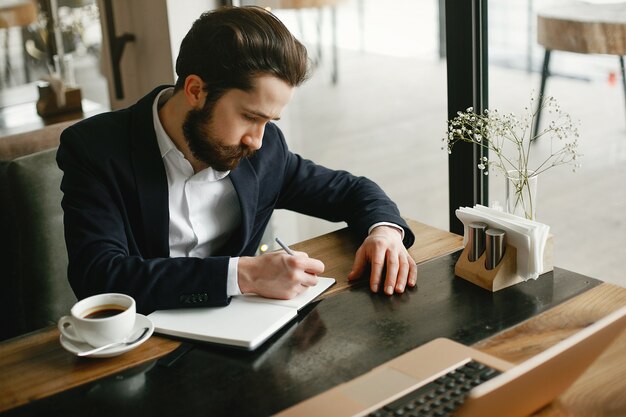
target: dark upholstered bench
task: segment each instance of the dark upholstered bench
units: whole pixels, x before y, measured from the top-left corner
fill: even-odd
[[[5,318],[0,324],[0,340],[35,330],[56,322],[60,316],[66,314],[76,300],[67,280],[67,254],[64,239],[60,184],[62,176],[55,159],[60,133],[72,123],[62,123],[31,132],[0,139],[0,249],[0,313]]]

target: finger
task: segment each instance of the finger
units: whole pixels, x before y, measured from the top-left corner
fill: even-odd
[[[294,270],[294,272],[306,272],[312,274],[318,274],[323,272],[325,268],[324,263],[317,259],[299,256],[284,256],[283,260],[290,270]]]
[[[366,261],[364,251],[362,248],[359,248],[356,253],[354,262],[353,263],[352,269],[348,276],[348,280],[352,280],[360,277],[363,272],[365,265]]]
[[[308,273],[304,273],[300,282],[302,286],[307,287],[311,287],[316,286],[319,280],[317,276]]]
[[[387,295],[392,295],[395,287],[398,276],[398,272],[399,268],[398,258],[397,254],[388,252],[386,257],[386,261],[387,271],[385,282],[385,286],[384,290]]]
[[[414,260],[410,257],[409,258],[409,268],[410,268],[408,281],[408,285],[412,287],[415,287],[417,283],[417,266]]]
[[[409,263],[405,259],[401,259],[399,264],[399,268],[395,288],[396,293],[403,293],[407,284],[408,279],[410,271]]]
[[[299,256],[308,258],[309,257],[308,253],[299,251],[292,251],[294,254],[294,256]]]
[[[371,264],[370,283],[370,287],[372,292],[377,292],[379,288],[381,282],[382,272],[384,266],[385,258],[385,251],[378,251],[372,257]]]
[[[289,293],[289,297],[286,299],[292,299],[296,297],[305,292],[305,291],[309,288],[301,285],[297,285],[299,286],[294,286]]]
[[[323,262],[319,260],[312,258],[307,258],[303,266],[303,269],[306,273],[315,275],[323,273],[325,269],[325,266]]]

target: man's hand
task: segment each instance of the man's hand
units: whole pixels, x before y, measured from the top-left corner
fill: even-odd
[[[388,295],[404,292],[406,286],[415,287],[417,280],[417,268],[415,262],[403,245],[400,231],[393,227],[385,226],[379,226],[373,229],[357,251],[351,273],[347,279],[352,280],[360,277],[369,263],[371,267],[370,280],[370,287],[373,292],[377,292],[384,279],[384,292]],[[382,276],[384,267],[386,267],[386,275]]]
[[[310,286],[315,286],[318,281],[317,274],[321,274],[324,270],[324,264],[318,260],[309,258],[307,254],[302,252],[295,252],[295,257],[281,251],[270,253],[255,257],[240,257],[238,264],[238,284],[242,293],[252,293],[269,298],[284,299],[291,299],[303,292]]]

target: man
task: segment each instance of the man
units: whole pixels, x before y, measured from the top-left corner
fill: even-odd
[[[334,221],[346,221],[357,237],[362,239],[349,279],[359,278],[370,264],[370,287],[377,292],[382,285],[386,294],[400,293],[416,283],[416,265],[406,250],[415,240],[396,207],[373,182],[344,172],[329,170],[290,152],[280,130],[273,124],[307,74],[307,51],[272,14],[260,8],[225,8],[201,15],[182,42],[176,65],[178,78],[175,87],[160,86],[131,107],[91,118],[71,126],[62,135],[56,161],[64,172],[62,184],[65,234],[69,258],[68,278],[78,298],[101,292],[123,292],[135,297],[140,312],[179,307],[227,305],[231,296],[250,292],[273,298],[292,298],[316,283],[325,266],[300,252],[292,257],[283,252],[254,256],[274,208],[284,208]]]

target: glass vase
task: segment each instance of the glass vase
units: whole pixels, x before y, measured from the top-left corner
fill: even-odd
[[[532,171],[527,172],[526,175],[520,175],[520,171],[507,171],[506,180],[506,206],[507,212],[531,220],[536,220],[537,194],[537,188],[538,176]]]

